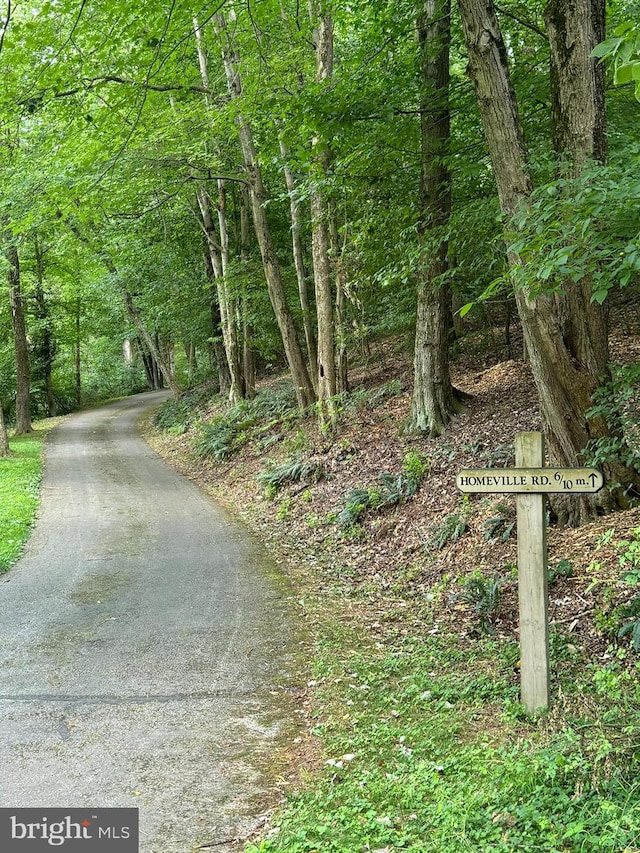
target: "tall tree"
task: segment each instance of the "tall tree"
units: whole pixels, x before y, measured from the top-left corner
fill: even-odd
[[[229,285],[229,237],[227,219],[226,187],[223,179],[217,178],[218,200],[216,207],[218,226],[216,230],[213,214],[214,204],[203,182],[197,186],[196,192],[202,225],[206,237],[217,293],[221,322],[221,327],[230,380],[229,399],[234,404],[244,395],[243,367],[239,334],[239,311],[238,300]],[[202,31],[198,21],[195,17],[194,24],[199,67],[203,85],[207,91],[204,96],[207,112],[211,110],[213,103],[210,88],[208,61],[203,41]]]
[[[8,438],[5,422],[2,401],[0,399],[0,457],[7,457],[11,454]]]
[[[602,420],[590,420],[586,416],[593,392],[602,379],[600,358],[592,357],[606,339],[602,316],[585,312],[585,301],[589,301],[588,293],[571,285],[560,303],[556,294],[545,294],[526,286],[517,289],[516,298],[552,460],[559,466],[579,466],[587,443],[606,434],[607,426]],[[493,4],[490,0],[458,0],[469,58],[469,72],[475,85],[478,103],[503,213],[510,219],[528,205],[532,191],[532,182],[527,166],[527,152],[514,90],[510,79],[507,52]],[[558,129],[555,140],[567,147],[576,166],[595,154],[594,142],[600,137],[594,125],[601,120],[597,115],[596,75],[591,73],[581,80],[565,76],[556,66],[555,77],[558,90],[555,97],[556,123],[565,118],[574,90],[590,87],[590,93],[576,93],[576,102],[591,105],[579,138],[592,140],[591,145],[569,143],[568,135]],[[595,5],[584,0],[566,5],[562,15],[562,35],[558,38],[553,30],[560,22],[558,7],[550,6],[549,15],[558,62],[568,61],[575,45],[569,34],[583,33],[587,43],[595,44]],[[560,521],[575,524],[584,522],[622,498],[619,491],[614,498],[608,493],[562,499],[553,503]],[[581,325],[580,335],[565,337],[569,314]],[[511,250],[509,264],[515,269],[521,265],[519,253]],[[627,470],[623,475],[628,483],[636,475]],[[567,127],[573,127],[573,120],[567,119]],[[575,348],[580,340],[582,349]]]
[[[290,153],[283,138],[279,131],[279,144],[282,161],[286,187],[289,198],[291,223],[292,249],[302,315],[305,340],[310,368],[310,375],[317,393],[318,359],[313,307],[310,300],[309,292],[310,288],[305,260],[305,255],[302,234],[302,217],[295,179],[289,160]]]
[[[449,91],[450,81],[449,58],[451,35],[451,0],[428,0],[422,4],[417,17],[417,31],[420,50],[420,71],[421,167],[418,229],[423,246],[422,261],[418,276],[417,319],[414,358],[414,386],[412,399],[411,428],[434,436],[442,434],[453,417],[464,408],[463,395],[454,388],[451,382],[449,363],[449,339],[451,308],[451,291],[447,280],[448,266],[448,243],[446,234],[451,216],[451,177],[447,163],[450,145],[450,120]]]
[[[249,180],[252,213],[257,242],[260,250],[268,292],[281,336],[299,407],[304,408],[314,401],[315,395],[303,353],[298,340],[296,327],[292,313],[287,301],[279,262],[265,208],[267,201],[260,162],[257,153],[251,124],[239,107],[236,120],[245,169]],[[223,60],[229,94],[232,100],[239,103],[243,92],[238,53],[224,15],[218,12],[214,17],[216,29],[222,45]]]
[[[45,409],[48,416],[53,418],[57,413],[57,409],[52,380],[54,358],[56,349],[53,331],[53,326],[50,308],[45,290],[45,252],[40,239],[36,233],[33,241],[35,268],[35,312],[39,325],[38,334],[34,354],[38,362],[44,380],[45,392]]]
[[[327,141],[318,134],[312,140],[312,159],[315,169],[313,180],[315,185],[310,198],[312,237],[312,252],[318,332],[317,336],[318,406],[321,425],[331,429],[336,427],[338,414],[336,398],[337,386],[335,352],[335,332],[333,302],[332,269],[330,255],[330,210],[326,195],[326,186],[330,155]],[[309,5],[316,24],[314,32],[316,63],[316,80],[322,84],[330,81],[333,71],[333,21],[326,0],[314,0]]]
[[[16,427],[15,431],[17,435],[25,434],[32,431],[30,404],[30,368],[29,349],[23,300],[21,289],[21,279],[19,253],[14,241],[10,237],[6,250],[6,254],[9,265],[8,273],[10,306],[13,332],[16,369]]]
[[[230,296],[227,274],[229,264],[225,214],[222,212],[219,221],[222,226],[220,232],[217,232],[213,214],[213,204],[205,187],[201,183],[196,192],[202,225],[206,239],[210,262],[217,293],[217,301],[229,379],[228,397],[231,402],[237,402],[243,395],[243,383],[241,354],[239,346],[237,322],[237,300]]]

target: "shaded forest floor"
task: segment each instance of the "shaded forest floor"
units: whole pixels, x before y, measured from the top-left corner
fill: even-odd
[[[453,364],[453,383],[472,397],[468,411],[456,418],[443,438],[431,439],[406,435],[403,428],[410,411],[411,359],[398,340],[372,346],[370,356],[351,371],[351,392],[343,401],[337,436],[323,437],[314,417],[278,416],[247,425],[229,458],[214,461],[195,451],[208,424],[223,416],[228,407],[218,399],[207,400],[169,430],[146,434],[156,451],[246,521],[282,565],[299,597],[312,590],[316,610],[303,608],[312,632],[323,607],[333,618],[354,624],[375,646],[388,636],[447,635],[469,649],[487,635],[515,646],[518,636],[515,498],[507,495],[461,495],[454,484],[457,472],[464,467],[505,467],[513,465],[515,432],[540,429],[539,409],[529,367],[517,359],[501,360],[504,350],[502,331],[469,334],[460,345]],[[640,507],[607,516],[579,529],[550,527],[548,535],[549,567],[549,602],[555,699],[560,685],[577,667],[604,666],[615,654],[621,607],[638,593],[621,579],[620,557],[635,528],[640,528]],[[396,477],[417,465],[423,474],[417,492],[394,505],[360,508],[349,515],[349,498],[355,489],[380,493],[380,474]],[[628,305],[613,317],[611,343],[614,364],[640,362],[640,317]],[[307,475],[276,486],[265,475],[297,466]],[[310,738],[300,739],[292,757],[295,763],[314,762]],[[281,394],[282,378],[262,382],[262,394]],[[308,711],[314,700],[307,690],[300,702]],[[515,658],[511,686],[517,691],[519,676]]]

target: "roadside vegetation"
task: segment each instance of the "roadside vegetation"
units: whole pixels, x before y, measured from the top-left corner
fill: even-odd
[[[633,507],[576,529],[549,528],[549,592],[553,703],[547,712],[530,718],[519,704],[519,663],[514,501],[508,496],[461,496],[455,489],[455,473],[462,467],[512,466],[514,432],[540,428],[535,392],[525,363],[487,359],[485,370],[468,370],[467,339],[456,361],[455,385],[474,396],[469,408],[441,438],[411,437],[402,429],[410,406],[410,392],[402,382],[407,355],[387,341],[380,349],[380,368],[374,378],[355,369],[352,391],[336,400],[340,424],[334,436],[324,435],[312,409],[301,414],[283,383],[263,382],[257,399],[233,406],[201,391],[191,405],[169,402],[158,411],[152,445],[246,519],[287,567],[300,599],[301,618],[311,629],[310,663],[300,705],[307,725],[294,745],[291,774],[279,784],[280,798],[267,826],[245,844],[246,853],[305,853],[511,851],[637,851],[640,847],[640,511]],[[627,364],[634,355],[635,339],[613,337],[618,359]]]
[[[29,535],[34,521],[38,505],[38,492],[42,470],[44,438],[55,422],[50,420],[36,423],[32,433],[9,439],[11,455],[0,458],[0,574],[4,573],[19,557],[25,542]]]

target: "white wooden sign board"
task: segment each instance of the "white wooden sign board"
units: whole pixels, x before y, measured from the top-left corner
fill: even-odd
[[[518,578],[521,672],[521,702],[531,714],[549,705],[549,645],[545,493],[595,493],[604,485],[602,473],[592,468],[544,468],[544,439],[540,432],[516,434],[516,467],[511,469],[468,469],[460,471],[456,479],[457,488],[464,493],[516,493],[517,515]]]

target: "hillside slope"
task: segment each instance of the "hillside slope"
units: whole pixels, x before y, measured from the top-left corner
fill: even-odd
[[[527,835],[515,817],[504,834],[506,849],[577,850],[589,839],[584,818],[564,830],[576,842],[558,843],[564,798],[572,798],[591,815],[593,804],[582,796],[601,796],[601,785],[632,771],[640,735],[640,689],[636,653],[618,630],[630,621],[625,608],[637,598],[637,586],[624,577],[620,567],[640,569],[640,508],[605,517],[580,529],[548,529],[553,704],[548,716],[525,723],[516,711],[519,680],[514,496],[486,495],[461,496],[454,481],[460,468],[514,465],[514,434],[541,428],[536,396],[527,364],[517,360],[497,361],[481,338],[474,351],[457,357],[453,374],[455,384],[473,397],[469,407],[439,440],[406,435],[402,429],[410,410],[410,365],[406,356],[388,343],[368,363],[352,371],[352,390],[343,403],[337,436],[330,439],[321,434],[313,417],[299,418],[283,380],[264,381],[256,401],[231,407],[201,392],[165,409],[157,419],[164,431],[147,430],[149,442],[162,456],[239,515],[261,536],[289,577],[310,633],[308,686],[299,693],[307,728],[292,746],[291,764],[321,770],[311,778],[334,791],[335,781],[321,766],[337,737],[344,751],[372,752],[365,779],[387,765],[379,756],[379,710],[343,708],[359,704],[345,686],[362,667],[383,692],[405,682],[431,678],[420,697],[441,696],[430,718],[395,692],[393,715],[406,727],[417,713],[414,736],[426,749],[431,735],[446,742],[462,726],[465,744],[492,743],[476,772],[500,778],[506,753],[517,756],[515,790],[529,786],[528,775],[536,767],[558,814],[547,830]],[[319,808],[315,784],[283,814],[283,826],[291,819],[295,829],[259,850],[292,851],[315,849],[290,839],[313,836],[317,824],[342,825],[332,796]],[[623,782],[614,839],[640,839],[640,793]],[[375,849],[360,846],[361,778],[351,797],[342,789],[350,816],[334,847],[323,842],[318,850]],[[635,316],[617,324],[611,347],[617,364],[640,361],[640,327]],[[517,808],[499,801],[479,806],[473,817],[481,825]],[[406,850],[459,850],[469,839],[441,829],[451,840],[432,847],[406,845]],[[557,744],[552,760],[568,767],[552,784],[547,779],[550,744]],[[413,813],[397,818],[393,850]],[[455,797],[467,797],[463,783],[447,795],[455,812]],[[401,754],[406,756],[404,734],[398,734]],[[308,817],[305,795],[315,802]],[[436,819],[431,812],[424,818],[430,827]],[[595,845],[587,849],[624,849]],[[390,808],[387,797],[377,808]],[[388,843],[381,834],[378,850]]]

